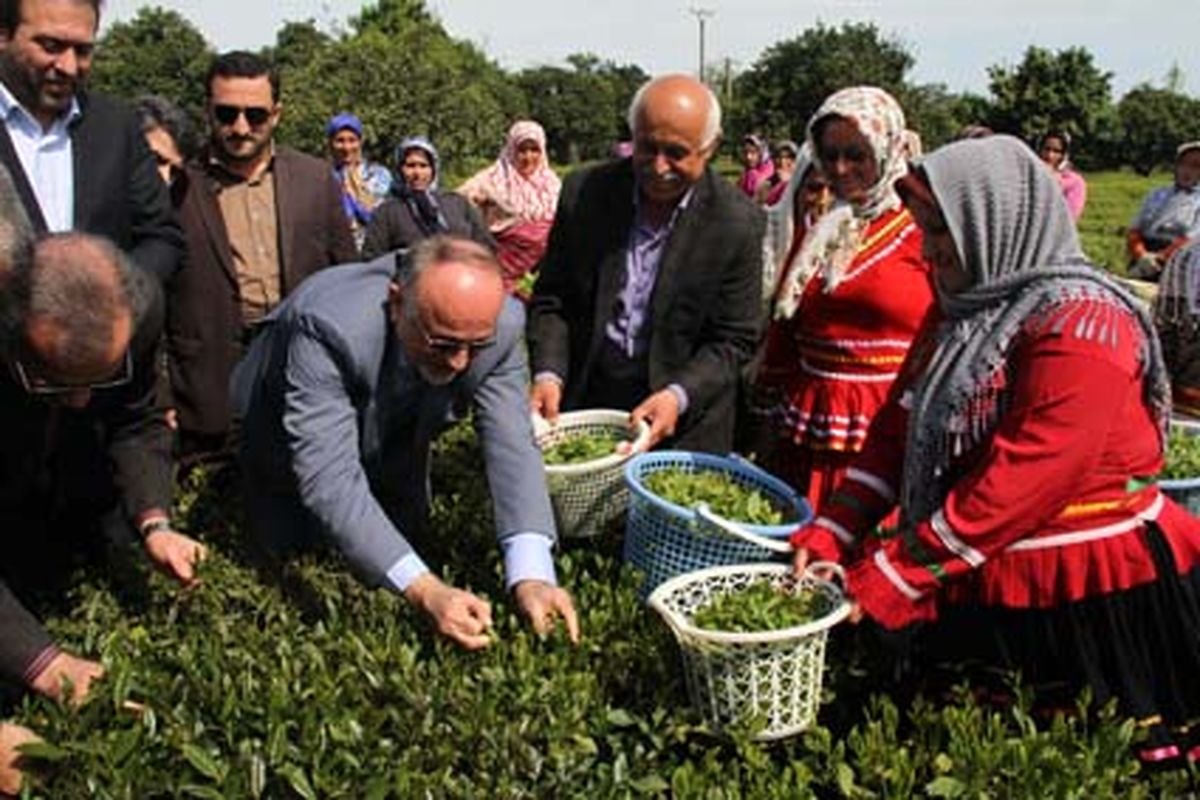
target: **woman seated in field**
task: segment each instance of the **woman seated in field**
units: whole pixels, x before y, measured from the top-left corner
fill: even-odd
[[[1050,131],[1041,136],[1037,143],[1037,152],[1042,161],[1048,166],[1059,182],[1063,196],[1073,221],[1078,222],[1083,212],[1086,203],[1087,191],[1086,183],[1081,175],[1073,170],[1070,160],[1071,137],[1064,131]]]
[[[808,124],[808,142],[820,173],[828,180],[837,202],[803,237],[792,237],[786,249],[759,385],[776,389],[780,399],[772,414],[776,430],[763,456],[764,464],[819,507],[863,447],[872,419],[882,405],[933,298],[928,268],[921,256],[921,233],[892,186],[908,170],[904,113],[890,94],[871,86],[841,90],[827,99]]]
[[[921,639],[928,665],[949,661],[1018,670],[1050,701],[1069,705],[1085,686],[1100,704],[1115,697],[1121,710],[1149,729],[1150,739],[1140,756],[1148,762],[1179,764],[1200,755],[1198,731],[1185,729],[1200,713],[1200,521],[1161,494],[1152,477],[1161,469],[1170,398],[1167,374],[1150,320],[1126,290],[1087,261],[1055,180],[1019,140],[1000,136],[954,143],[928,156],[899,189],[922,228],[944,318],[926,330],[905,367],[902,389],[891,396],[855,469],[862,477],[844,481],[815,521],[792,536],[798,568],[814,557],[847,564],[846,584],[861,612],[891,630],[929,622]],[[863,537],[899,501],[901,532],[883,542]]]
[[[1177,250],[1168,261],[1163,273],[1155,308],[1155,323],[1162,343],[1165,362],[1171,377],[1173,407],[1176,412],[1195,418],[1200,418],[1200,239]]]
[[[391,188],[391,198],[376,210],[367,229],[362,251],[364,259],[369,261],[389,252],[409,248],[426,238],[439,234],[448,233],[469,237],[495,251],[495,242],[479,214],[469,202],[459,194],[443,192],[437,189],[440,168],[438,152],[427,138],[416,136],[403,140],[396,151],[396,178]]]
[[[546,136],[541,124],[524,119],[511,125],[503,150],[496,161],[456,189],[479,209],[497,244],[497,256],[504,270],[506,288],[527,297],[529,286],[518,287],[524,277],[534,269],[545,251],[561,188],[561,181],[550,167],[546,156]]]
[[[1166,262],[1174,252],[1191,238],[1200,237],[1200,140],[1179,145],[1176,156],[1173,185],[1156,188],[1147,195],[1127,234],[1127,247],[1130,261],[1129,274],[1134,278],[1157,281]]]

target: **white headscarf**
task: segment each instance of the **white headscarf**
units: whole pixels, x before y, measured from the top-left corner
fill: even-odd
[[[820,271],[829,291],[834,288],[856,255],[870,223],[885,213],[900,207],[901,201],[894,188],[894,182],[907,173],[906,123],[903,112],[896,100],[881,88],[866,86],[843,89],[830,96],[811,118],[807,127],[807,143],[818,167],[822,168],[814,132],[820,123],[828,117],[838,117],[849,120],[868,141],[876,162],[877,180],[869,189],[864,203],[854,204],[840,198],[808,234],[796,258],[787,267],[788,274],[776,305],[776,318],[791,318],[810,279]]]

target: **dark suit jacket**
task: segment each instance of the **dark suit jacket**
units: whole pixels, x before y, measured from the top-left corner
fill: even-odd
[[[238,283],[228,236],[214,190],[213,179],[200,166],[190,165],[171,189],[186,239],[188,263],[168,288],[168,349],[172,388],[180,429],[185,431],[219,436],[229,429],[228,381],[233,368],[243,352],[243,326]],[[308,275],[332,264],[357,261],[357,251],[342,207],[340,193],[327,163],[285,147],[277,147],[273,167],[283,295],[291,291]]]
[[[26,394],[7,368],[0,368],[0,486],[0,677],[21,681],[28,666],[50,643],[49,636],[9,590],[13,582],[27,582],[27,576],[9,570],[20,570],[29,551],[37,550],[45,541],[70,542],[74,530],[62,531],[61,527],[98,528],[100,517],[119,506],[129,520],[152,508],[169,509],[171,496],[170,434],[156,400],[157,368],[163,321],[162,295],[154,284],[153,303],[139,321],[130,348],[134,369],[131,383],[94,392],[88,406],[80,410],[58,407]]]
[[[367,229],[362,251],[362,261],[371,261],[387,253],[404,248],[410,248],[426,236],[407,204],[396,197],[391,197],[375,209]],[[466,237],[484,245],[494,252],[496,248],[495,240],[477,211],[466,198],[455,193],[434,191],[436,198],[449,229],[448,233]]]
[[[134,112],[116,100],[98,93],[83,93],[78,97],[82,114],[71,127],[74,179],[74,228],[79,231],[107,237],[163,284],[182,266],[182,236],[171,209],[167,191],[158,173]],[[0,125],[0,162],[8,168],[31,223],[39,233],[47,230],[44,216],[5,126]]]
[[[648,365],[651,392],[678,382],[690,398],[672,445],[688,449],[728,452],[732,442],[739,370],[754,350],[759,324],[764,219],[762,212],[713,171],[707,169],[675,224],[660,263],[651,301]],[[564,409],[588,407],[588,374],[603,343],[604,329],[625,279],[627,243],[633,216],[634,177],[630,160],[607,163],[570,176],[565,183],[530,308],[528,332],[533,374],[550,370],[565,379]],[[645,398],[630,398],[630,408]]]

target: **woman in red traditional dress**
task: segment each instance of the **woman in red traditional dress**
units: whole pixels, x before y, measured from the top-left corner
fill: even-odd
[[[773,319],[767,335],[767,349],[757,382],[759,390],[775,390],[781,398],[773,413],[776,434],[763,458],[768,468],[806,495],[814,507],[820,506],[865,443],[870,423],[885,399],[916,332],[933,300],[927,265],[922,261],[920,232],[892,186],[907,170],[904,115],[894,98],[876,87],[857,87],[839,91],[827,99],[808,124],[808,140],[817,165],[829,181],[837,201],[812,229],[793,239],[778,288]]]
[[[1051,704],[1069,703],[1087,686],[1099,704],[1112,699],[1151,732],[1139,756],[1146,762],[1177,764],[1200,757],[1200,740],[1189,726],[1200,714],[1200,523],[1163,495],[1152,479],[1161,468],[1171,392],[1159,344],[1148,316],[1121,286],[1087,262],[1056,181],[1018,139],[1001,136],[954,143],[929,156],[899,187],[922,230],[943,317],[915,347],[900,385],[879,415],[867,447],[855,464],[871,481],[845,481],[814,522],[793,536],[798,569],[812,557],[847,563],[846,584],[863,613],[888,629],[920,630],[925,664],[971,662],[1020,672]],[[864,536],[899,500],[899,535],[882,542]]]

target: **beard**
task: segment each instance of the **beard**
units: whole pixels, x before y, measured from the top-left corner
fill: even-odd
[[[268,132],[261,137],[255,136],[214,135],[212,139],[214,149],[221,154],[222,160],[232,164],[245,164],[258,161],[270,146],[272,135]]]

